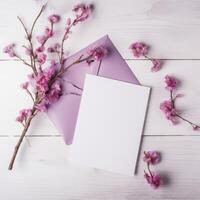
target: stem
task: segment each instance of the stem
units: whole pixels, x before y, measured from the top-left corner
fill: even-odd
[[[26,65],[32,68],[32,66],[19,56],[15,54],[15,58],[16,57],[20,60]]]
[[[29,41],[31,53],[30,57],[31,61],[31,66],[35,75],[37,75],[37,71],[35,65],[34,56],[34,52],[33,54],[34,50],[33,48],[32,39],[31,40],[32,36],[30,36],[30,35],[25,25],[20,17],[18,15],[18,18],[24,29],[27,36],[27,40]],[[19,57],[18,58],[21,60]],[[26,64],[25,62],[24,64]]]
[[[13,155],[9,164],[8,170],[12,170],[13,168],[14,163],[18,152],[21,144],[25,136],[30,125],[32,120],[35,115],[35,110],[36,112],[35,108],[32,112],[32,114],[28,119],[25,124],[24,128],[20,137],[16,146],[15,147]]]
[[[43,5],[41,9],[33,23],[30,34],[30,41],[32,38],[33,32],[36,24],[38,20],[45,8],[47,4]]]
[[[99,76],[101,66],[102,62],[102,59],[101,59],[99,64],[97,72],[97,76]]]
[[[150,169],[149,163],[147,163],[147,166],[149,173],[153,179],[153,176]]]
[[[188,123],[194,128],[194,127],[199,128],[200,128],[200,126],[194,123],[183,117],[177,113],[175,113],[176,117],[177,117]],[[173,97],[173,90],[171,90],[170,93],[170,97],[174,110],[175,108],[175,99]]]
[[[184,121],[188,123],[193,127],[195,127],[200,128],[200,126],[196,124],[195,124],[192,122],[183,117],[176,113],[176,116]]]

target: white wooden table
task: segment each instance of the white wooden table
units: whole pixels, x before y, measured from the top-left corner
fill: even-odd
[[[200,17],[200,1],[196,0],[123,0],[94,0],[96,7],[93,18],[75,30],[68,45],[69,51],[73,53],[99,38],[108,33],[131,68],[143,85],[147,85],[153,88],[142,144],[141,151],[148,150],[159,150],[162,154],[162,162],[155,168],[166,178],[165,185],[156,191],[149,187],[143,178],[143,172],[144,166],[140,156],[137,175],[133,178],[88,168],[78,168],[67,162],[68,149],[57,131],[45,115],[41,114],[31,128],[28,138],[29,143],[25,141],[18,156],[14,170],[10,172],[7,168],[8,162],[20,133],[20,126],[14,121],[19,109],[30,104],[27,96],[18,86],[26,78],[27,70],[18,60],[12,61],[0,52],[0,65],[1,70],[0,79],[0,89],[1,93],[0,108],[1,112],[0,117],[0,199],[6,200],[97,200],[170,199],[184,199],[188,200],[200,199],[200,133],[194,131],[187,125],[183,123],[173,127],[165,118],[159,109],[160,102],[168,97],[168,93],[164,89],[163,77],[167,74],[176,75],[182,82],[180,90],[185,96],[178,101],[179,108],[183,110],[183,115],[197,122],[200,120]],[[32,0],[1,0],[0,5],[0,48],[12,41],[22,41],[24,36],[21,27],[16,18],[17,14],[24,17],[29,25],[39,8],[39,4]],[[163,59],[164,63],[163,69],[157,73],[149,73],[149,62],[144,60],[137,60],[133,58],[128,49],[129,43],[140,40],[152,46],[150,54]],[[51,0],[48,11],[42,16],[38,31],[43,27],[47,15],[53,12],[58,12],[64,15],[69,12],[75,1]]]

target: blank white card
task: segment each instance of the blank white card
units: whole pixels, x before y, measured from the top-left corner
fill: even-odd
[[[70,150],[69,159],[75,163],[82,165],[128,175],[134,175],[141,138],[149,96],[150,88],[133,84],[123,82],[96,76],[87,74],[85,82],[76,128],[73,143]]]

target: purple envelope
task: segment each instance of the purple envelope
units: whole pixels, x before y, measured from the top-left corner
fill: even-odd
[[[86,62],[75,65],[64,75],[63,80],[63,96],[54,104],[48,109],[47,113],[50,119],[53,123],[59,132],[63,137],[66,144],[71,144],[73,140],[74,133],[80,104],[81,96],[72,94],[81,94],[82,90],[74,86],[74,84],[82,89],[83,87],[86,73],[97,75],[108,78],[118,80],[135,84],[139,84],[137,79],[131,70],[107,35],[100,39],[90,45],[77,53],[69,57],[66,64],[69,64],[76,60],[82,55],[87,55],[88,50],[101,45],[105,46],[109,52],[108,56],[103,58],[102,62],[98,61],[92,62],[89,67]]]

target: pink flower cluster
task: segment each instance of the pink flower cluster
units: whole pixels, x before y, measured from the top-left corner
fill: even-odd
[[[177,120],[176,113],[177,112],[174,106],[172,101],[170,100],[166,100],[164,101],[160,104],[160,108],[163,112],[164,113],[166,118],[172,122],[173,124],[177,124]]]
[[[165,77],[165,81],[166,87],[165,85],[166,90],[170,92],[170,99],[165,101],[161,102],[160,107],[160,109],[164,114],[167,120],[171,121],[173,125],[178,123],[178,119],[180,119],[188,123],[192,126],[193,130],[199,130],[200,128],[200,126],[196,124],[195,124],[187,119],[186,119],[180,115],[175,106],[175,102],[177,98],[183,96],[180,94],[178,94],[174,96],[174,93],[177,88],[179,81],[177,81],[174,77],[167,75]]]
[[[19,115],[16,119],[16,121],[21,123],[25,123],[28,118],[32,115],[32,109],[22,109],[19,113]]]
[[[57,68],[57,63],[54,61],[52,61],[52,63],[50,67],[48,69],[44,70],[36,75],[29,76],[30,79],[29,79],[35,91],[39,96],[41,100],[35,107],[38,111],[42,111],[43,112],[53,103],[54,103],[59,100],[60,97],[62,92],[61,86],[61,82],[59,81],[58,80],[51,85],[50,86],[50,82],[54,76],[56,72]]]
[[[146,179],[147,183],[151,185],[154,189],[156,189],[160,186],[162,182],[161,180],[161,176],[157,173],[151,171],[150,166],[150,165],[154,165],[159,163],[160,161],[160,153],[159,153],[156,151],[146,151],[148,152],[144,152],[144,154],[143,161],[146,162],[147,166],[148,172],[144,171],[144,178]]]
[[[133,56],[138,58],[143,56],[144,57],[151,61],[153,65],[151,68],[152,73],[153,72],[156,72],[160,70],[162,64],[160,60],[153,58],[151,58],[147,56],[149,47],[145,44],[140,42],[135,42],[137,43],[132,43],[129,47],[130,50],[131,48],[131,51],[133,55]]]
[[[144,154],[143,161],[149,164],[154,165],[160,162],[160,154],[156,151],[146,151],[148,152],[144,152]]]
[[[160,105],[160,108],[163,112],[168,120],[169,120],[174,124],[176,124],[178,122],[177,119],[177,110],[175,109],[174,100],[175,99],[169,99],[171,100],[167,100],[163,101]],[[166,87],[165,87],[172,95],[173,90],[175,90],[177,85],[177,81],[174,77],[167,75],[166,74],[165,79]]]
[[[177,85],[177,81],[174,77],[167,75],[165,77],[166,89],[170,91],[174,91],[172,90],[176,89]]]

